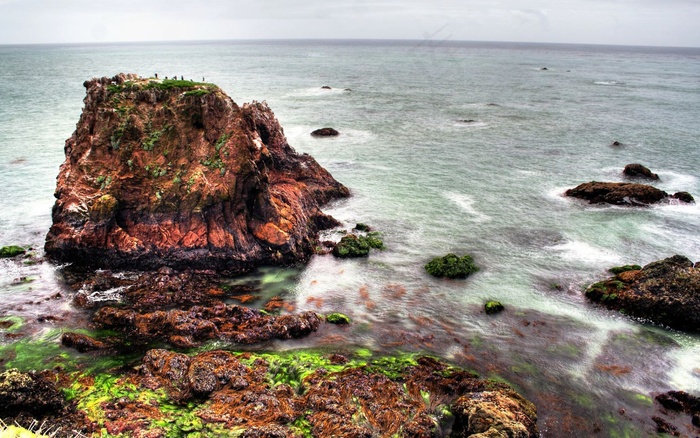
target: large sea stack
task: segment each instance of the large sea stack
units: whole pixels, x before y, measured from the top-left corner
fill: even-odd
[[[267,104],[255,102],[240,107],[215,85],[188,81],[148,79],[131,74],[87,80],[83,111],[74,133],[66,142],[64,162],[57,178],[56,201],[52,214],[53,224],[47,236],[45,249],[48,256],[58,261],[87,265],[149,269],[165,265],[177,268],[202,268],[242,271],[261,264],[283,264],[306,260],[311,253],[318,231],[336,225],[336,221],[318,208],[332,199],[348,196],[348,189],[338,182],[309,155],[296,153],[288,144],[280,125]]]

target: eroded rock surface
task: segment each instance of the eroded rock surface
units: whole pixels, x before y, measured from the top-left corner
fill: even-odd
[[[97,78],[85,82],[87,93],[82,114],[74,132],[65,145],[66,158],[58,175],[52,226],[47,236],[45,250],[55,260],[93,266],[156,269],[161,267],[223,269],[239,272],[261,264],[282,264],[305,260],[311,255],[317,231],[336,225],[335,220],[321,212],[319,207],[330,200],[348,195],[348,189],[338,182],[310,156],[296,153],[289,145],[275,116],[266,104],[256,102],[239,107],[216,85],[186,81],[149,79],[121,74],[112,78]]]
[[[700,331],[700,265],[695,264],[683,256],[678,255],[651,263],[638,270],[626,270],[607,280],[596,283],[587,288],[586,297],[607,307],[622,311],[629,315],[645,319],[677,329],[696,332]]]

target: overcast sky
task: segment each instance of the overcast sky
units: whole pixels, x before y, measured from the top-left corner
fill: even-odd
[[[430,2],[421,0],[219,0],[0,0],[0,44],[36,43],[98,42],[240,39],[332,38],[411,39],[580,43],[700,47],[700,0],[434,0]]]

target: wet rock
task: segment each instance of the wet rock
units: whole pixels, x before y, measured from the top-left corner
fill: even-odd
[[[184,346],[192,346],[211,339],[221,339],[246,344],[251,344],[276,339],[288,339],[304,337],[317,330],[321,322],[319,316],[312,311],[299,314],[275,316],[241,306],[220,304],[212,307],[194,306],[187,310],[172,309],[165,311],[161,310],[145,313],[139,313],[134,310],[109,307],[103,307],[94,315],[94,322],[102,327],[120,330],[137,342],[146,342],[161,340]]]
[[[670,391],[656,396],[655,400],[665,408],[672,411],[681,412],[688,414],[692,417],[692,422],[697,426],[699,426],[696,421],[700,413],[700,398],[692,395],[684,391]]]
[[[47,235],[45,253],[52,259],[77,265],[157,270],[163,266],[185,269],[214,269],[241,272],[263,264],[276,265],[307,261],[312,253],[318,230],[338,223],[322,212],[320,206],[335,198],[348,196],[350,192],[307,154],[298,154],[289,145],[275,116],[265,103],[254,102],[240,107],[215,85],[185,81],[158,81],[125,74],[87,81],[83,111],[75,131],[65,144],[66,159],[59,172],[52,215],[53,223]]]
[[[629,315],[645,319],[677,329],[696,332],[700,330],[700,269],[684,256],[677,255],[666,259],[650,263],[639,270],[624,270],[613,277],[589,286],[584,294],[592,301],[613,309],[623,311]]]
[[[488,301],[484,306],[485,313],[488,314],[496,314],[502,312],[504,309],[504,307],[500,302],[496,301]]]
[[[6,246],[0,247],[0,258],[11,258],[26,253],[26,249],[22,247],[15,245]]]
[[[329,90],[333,89],[329,86],[325,85],[321,87],[321,89],[325,90]]]
[[[54,384],[42,376],[34,372],[26,373],[20,372],[16,369],[8,369],[0,374],[0,418],[6,418],[22,413],[28,413],[40,418],[60,411],[64,406],[64,398]]]
[[[323,128],[317,129],[311,132],[312,137],[313,136],[320,137],[339,136],[339,132],[333,128],[329,127],[325,127]]]
[[[479,270],[479,269],[474,263],[472,256],[468,255],[460,256],[451,253],[441,257],[436,257],[426,264],[425,268],[428,273],[433,276],[438,277],[454,279],[461,278],[465,278]]]
[[[660,180],[657,174],[653,173],[646,167],[641,164],[634,163],[636,164],[630,164],[626,165],[623,171],[623,174],[630,177],[641,177],[646,178],[652,180]]]
[[[600,182],[594,182],[585,183],[578,186],[565,192],[566,196],[573,197],[586,200],[593,204],[608,204],[626,206],[645,206],[658,203],[669,198],[668,193],[649,185],[634,183]]]
[[[76,333],[64,332],[61,337],[61,344],[69,348],[73,348],[80,352],[97,351],[110,349],[114,345],[108,342],[101,341],[86,335]]]
[[[369,255],[371,248],[380,249],[385,248],[378,232],[371,232],[370,234],[364,235],[349,234],[342,237],[340,241],[334,247],[332,252],[335,257],[342,258],[351,258],[366,257]]]
[[[694,198],[690,193],[686,192],[677,192],[671,196],[672,198],[680,200],[681,202],[688,203],[695,203]]]
[[[614,147],[622,146],[622,143],[618,141],[613,141],[611,144],[611,146],[616,146]]]
[[[455,426],[455,433],[451,436],[462,437],[476,436],[491,437],[503,437],[524,438],[537,437],[536,418],[533,405],[522,398],[510,396],[499,392],[489,391],[482,391],[469,394],[461,397],[454,404]]]

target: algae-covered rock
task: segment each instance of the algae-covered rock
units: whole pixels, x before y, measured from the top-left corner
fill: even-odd
[[[379,233],[373,232],[366,235],[360,235],[350,234],[343,237],[333,250],[333,255],[339,258],[349,258],[366,257],[369,255],[371,248],[379,249],[383,249],[384,245]]]
[[[453,408],[455,417],[455,432],[450,436],[459,437],[491,437],[524,438],[537,437],[536,416],[534,405],[521,397],[515,396],[494,391],[480,391],[463,396],[457,400]]]
[[[465,278],[479,270],[479,269],[474,263],[473,257],[469,255],[465,255],[461,257],[451,253],[444,256],[435,258],[425,265],[425,268],[428,273],[433,276],[453,279],[460,278]]]
[[[9,258],[24,254],[26,251],[26,249],[20,246],[14,245],[10,245],[8,246],[4,246],[0,248],[0,258]]]
[[[24,412],[41,417],[61,410],[64,405],[64,398],[53,383],[36,373],[23,373],[15,369],[10,369],[0,373],[0,418],[6,418]]]
[[[350,324],[351,321],[349,317],[341,313],[333,313],[326,315],[326,322],[333,324],[343,325],[347,324]]]
[[[529,437],[537,432],[535,407],[506,385],[480,379],[474,374],[429,357],[409,355],[348,359],[313,351],[295,351],[279,353],[239,353],[217,350],[190,355],[159,350],[149,350],[140,367],[123,375],[108,374],[93,376],[78,374],[71,376],[70,394],[97,428],[125,432],[138,436],[158,428],[159,436],[184,436],[192,432],[200,436],[331,437],[413,436],[418,437],[449,436],[468,436],[466,432],[483,428],[488,423],[492,429],[508,436]]]
[[[486,315],[487,314],[494,314],[499,313],[504,310],[504,306],[500,302],[496,301],[488,301],[484,306]]]
[[[589,286],[585,292],[586,297],[594,302],[602,304],[609,308],[622,311],[629,315],[641,318],[681,330],[700,332],[700,268],[684,256],[677,255],[666,259],[650,263],[640,269],[635,269],[635,265],[613,269],[618,272],[615,276]]]
[[[640,270],[642,266],[638,265],[625,265],[623,266],[613,267],[609,269],[609,273],[610,272],[616,275],[620,274],[624,272]]]

